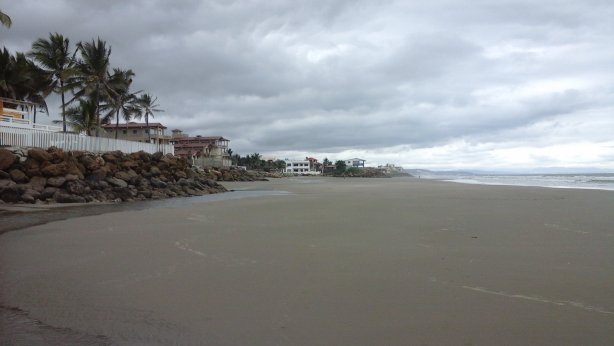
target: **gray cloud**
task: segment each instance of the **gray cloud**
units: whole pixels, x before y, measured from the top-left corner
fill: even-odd
[[[374,163],[385,163],[389,160],[409,166],[436,167],[461,167],[518,166],[520,157],[531,158],[521,162],[527,165],[591,165],[612,168],[613,143],[605,129],[613,127],[614,96],[614,49],[612,45],[614,5],[607,1],[526,1],[468,2],[449,0],[423,2],[391,1],[267,1],[261,0],[213,1],[137,1],[27,0],[5,4],[2,9],[12,16],[14,24],[10,30],[1,29],[3,43],[11,50],[27,50],[34,39],[58,31],[76,41],[102,37],[113,47],[112,64],[136,71],[135,87],[156,94],[165,111],[156,118],[171,128],[181,128],[192,134],[222,135],[230,139],[234,152],[283,156],[307,154],[332,158],[359,155]],[[575,142],[602,153],[589,162],[560,154],[562,145]]]

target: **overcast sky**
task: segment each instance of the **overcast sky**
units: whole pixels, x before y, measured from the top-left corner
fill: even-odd
[[[154,94],[165,111],[155,118],[170,129],[179,128],[192,135],[220,135],[229,139],[232,150],[242,154],[258,152],[265,156],[301,158],[307,155],[334,160],[355,157],[366,159],[368,165],[394,163],[409,168],[454,169],[482,168],[493,169],[544,167],[592,167],[614,169],[614,2],[610,0],[549,1],[498,0],[362,1],[338,0],[285,1],[109,0],[0,0],[0,8],[12,17],[13,27],[0,29],[1,41],[9,50],[27,51],[35,39],[58,31],[75,42],[100,37],[112,46],[111,65],[135,70],[134,87]]]

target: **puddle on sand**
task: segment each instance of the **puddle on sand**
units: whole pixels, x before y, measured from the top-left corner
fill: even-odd
[[[94,204],[75,206],[69,206],[24,212],[18,212],[0,211],[0,234],[10,231],[59,220],[69,219],[69,218],[103,214],[114,212],[141,210],[156,208],[178,207],[188,205],[195,203],[203,203],[255,197],[274,196],[280,196],[289,195],[291,192],[282,191],[247,190],[235,191],[199,196],[170,198],[159,200],[152,200],[129,202],[114,204]]]

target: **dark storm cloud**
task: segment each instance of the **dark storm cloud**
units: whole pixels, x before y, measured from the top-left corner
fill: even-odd
[[[166,112],[158,115],[157,120],[195,135],[222,135],[229,138],[236,153],[260,152],[278,156],[293,155],[363,156],[374,164],[389,160],[408,165],[437,166],[472,166],[538,164],[528,157],[549,157],[548,162],[562,162],[561,145],[565,143],[588,143],[604,150],[602,158],[611,157],[612,141],[601,128],[614,125],[610,115],[614,107],[613,49],[612,45],[614,6],[608,1],[384,1],[191,1],[137,1],[27,0],[2,4],[3,10],[12,16],[14,24],[10,30],[2,29],[2,40],[9,49],[26,50],[34,39],[58,31],[76,41],[101,37],[113,47],[112,64],[136,71],[135,88],[154,93]],[[539,155],[520,154],[534,149]],[[611,165],[596,159],[595,165]]]

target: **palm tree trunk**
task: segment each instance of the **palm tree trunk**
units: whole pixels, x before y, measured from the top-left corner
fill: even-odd
[[[64,84],[63,80],[60,79],[61,96],[62,104],[62,118],[63,128],[63,132],[66,132],[66,124],[65,105],[65,99],[64,88]]]
[[[149,115],[145,114],[146,126],[147,131],[148,135],[148,140],[150,144],[151,142],[151,135],[149,127],[148,116]]]
[[[116,124],[115,133],[115,137],[116,141],[118,139],[119,123],[119,115],[120,111],[121,110],[117,109],[116,114]]]
[[[97,96],[96,105],[96,127],[95,131],[96,137],[99,137],[100,121],[100,116],[99,109],[100,107],[98,98]]]

